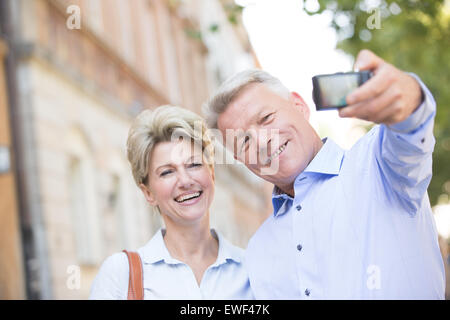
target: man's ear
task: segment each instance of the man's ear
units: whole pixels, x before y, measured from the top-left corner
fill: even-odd
[[[300,108],[301,112],[303,113],[306,120],[309,120],[310,116],[310,110],[308,106],[301,96],[296,92],[295,93],[294,91],[290,93],[289,101],[293,102],[294,106]]]
[[[150,205],[155,206],[157,205],[157,202],[154,197],[150,189],[145,185],[141,183],[139,186],[139,187],[143,193],[147,201]]]

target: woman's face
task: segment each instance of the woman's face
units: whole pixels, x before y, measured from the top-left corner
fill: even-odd
[[[200,147],[186,140],[174,142],[162,142],[157,144],[154,148],[150,158],[150,163],[148,177],[148,186],[141,184],[141,189],[144,193],[148,202],[152,205],[159,207],[161,214],[178,224],[192,224],[204,219],[209,219],[209,213],[208,211],[214,196],[214,173],[212,168],[207,164]]]

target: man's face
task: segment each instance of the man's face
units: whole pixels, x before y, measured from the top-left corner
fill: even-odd
[[[225,144],[229,150],[233,152],[235,158],[242,162],[254,173],[264,179],[274,184],[284,191],[290,190],[295,179],[306,167],[318,151],[318,143],[320,139],[309,123],[309,109],[301,97],[297,93],[292,92],[287,100],[262,84],[251,84],[240,93],[228,106],[218,119],[218,128],[223,135]]]

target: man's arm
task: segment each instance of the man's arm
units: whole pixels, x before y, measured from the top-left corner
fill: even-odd
[[[435,141],[433,134],[434,119],[436,111],[436,104],[431,94],[424,84],[415,75],[405,73],[388,64],[368,50],[360,52],[356,63],[362,69],[374,69],[374,77],[347,97],[353,104],[339,112],[341,116],[357,117],[366,120],[381,123],[376,153],[379,166],[384,178],[392,191],[396,194],[402,204],[413,216],[420,206],[432,176],[432,153]]]
[[[416,111],[403,121],[389,126],[381,125],[380,132],[380,142],[376,153],[381,171],[392,189],[398,196],[402,204],[412,216],[416,213],[425,195],[432,176],[432,154],[435,143],[433,132],[434,119],[436,112],[436,104],[431,94],[425,86],[423,86],[424,96],[424,101]]]

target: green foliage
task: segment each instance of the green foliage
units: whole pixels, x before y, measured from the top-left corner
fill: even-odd
[[[229,3],[223,6],[227,14],[228,20],[231,24],[237,25],[239,22],[239,18],[241,17],[243,9],[243,7],[239,5],[233,3]]]
[[[432,204],[436,204],[438,197],[445,193],[450,196],[450,149],[450,91],[448,87],[450,83],[450,1],[438,0],[401,0],[359,1],[341,0],[319,0],[320,8],[314,12],[303,9],[310,15],[331,11],[333,15],[332,25],[338,33],[339,39],[336,47],[354,56],[363,48],[367,48],[390,63],[403,70],[416,73],[424,82],[433,94],[438,106],[434,132],[436,139],[436,144],[433,159],[433,178],[428,190]],[[379,17],[379,29],[374,28],[375,17]],[[368,7],[368,3],[378,3],[377,7]]]
[[[184,30],[186,35],[190,38],[197,40],[202,40],[202,35],[201,31],[195,29],[189,28],[185,28]]]
[[[214,23],[210,25],[209,30],[210,32],[214,33],[219,31],[219,25],[216,23]]]

